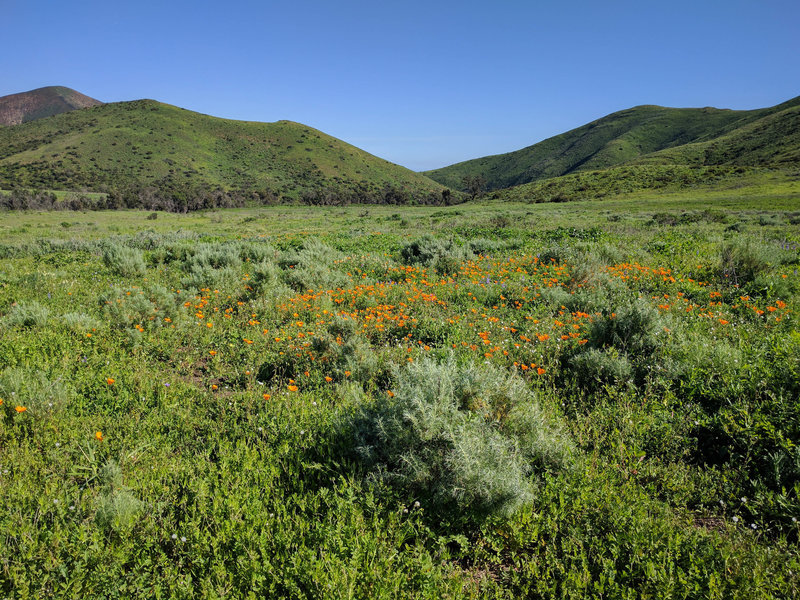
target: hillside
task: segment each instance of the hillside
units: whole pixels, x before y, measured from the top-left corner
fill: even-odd
[[[710,108],[668,108],[656,106],[640,106],[614,113],[575,129],[514,152],[480,158],[425,172],[430,178],[459,190],[463,177],[481,175],[486,179],[488,189],[499,189],[576,172],[602,169],[646,159],[660,164],[723,165],[735,164],[762,165],[768,160],[797,161],[799,147],[797,118],[800,101],[800,97],[774,107],[748,111],[738,111]]]
[[[79,109],[102,105],[100,101],[89,97],[69,88],[60,86],[49,86],[25,92],[0,97],[0,125],[15,125]]]
[[[269,123],[234,121],[212,117],[150,100],[106,104],[0,130],[0,188],[21,187],[68,190],[108,191],[185,198],[204,190],[234,190],[268,199],[302,199],[314,203],[379,200],[389,202],[424,201],[440,197],[444,187],[422,175],[391,163],[305,125],[288,121]]]

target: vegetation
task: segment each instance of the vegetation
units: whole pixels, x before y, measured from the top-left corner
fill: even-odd
[[[320,205],[373,202],[391,204],[442,203],[444,188],[426,177],[376,157],[314,129],[294,122],[258,123],[219,119],[149,100],[102,105],[0,129],[0,189],[61,190],[107,194],[105,208],[123,207],[179,211],[292,201]]]
[[[69,88],[58,86],[49,86],[26,92],[0,97],[0,125],[14,125],[48,117],[78,109],[85,108],[102,104],[98,101]]]
[[[454,189],[468,190],[466,183],[475,177],[484,177],[489,191],[579,172],[601,170],[624,165],[650,164],[691,166],[699,169],[700,176],[708,171],[700,167],[720,166],[794,168],[800,161],[800,96],[775,107],[748,111],[721,110],[712,108],[680,109],[655,106],[639,106],[612,114],[575,129],[514,152],[471,160],[426,172],[429,177]],[[674,172],[679,185],[689,169]],[[673,172],[664,170],[662,176]]]
[[[800,594],[800,409],[798,192],[787,176],[770,189],[767,180],[742,190],[704,187],[558,203],[477,202],[451,207],[263,207],[182,214],[135,212],[6,212],[0,222],[0,538],[3,544],[0,595],[10,597],[533,598],[790,598]]]

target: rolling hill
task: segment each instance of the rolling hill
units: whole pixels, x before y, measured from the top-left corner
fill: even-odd
[[[69,88],[61,86],[49,86],[25,92],[0,97],[0,125],[15,125],[79,109],[102,105],[100,101],[89,97]]]
[[[646,163],[700,166],[721,165],[760,166],[771,162],[777,165],[796,164],[800,159],[800,96],[775,107],[748,111],[739,111],[711,108],[668,108],[656,106],[640,106],[614,113],[575,129],[514,152],[480,158],[425,172],[428,177],[459,190],[465,176],[484,176],[488,190],[499,189],[582,171],[591,171],[629,164]]]
[[[151,100],[106,104],[0,129],[0,188],[27,188],[123,192],[129,195],[158,195],[181,199],[206,190],[235,191],[271,200],[304,198],[307,202],[378,201],[394,203],[441,200],[443,187],[425,176],[379,158],[310,127],[290,121],[268,123],[235,121],[212,117]]]

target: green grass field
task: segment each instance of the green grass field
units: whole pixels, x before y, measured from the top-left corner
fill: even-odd
[[[791,598],[800,594],[800,405],[800,339],[796,312],[800,303],[800,199],[791,179],[776,187],[652,191],[570,203],[485,202],[442,208],[374,206],[313,207],[281,206],[178,214],[138,212],[5,212],[0,223],[0,596],[12,598]]]

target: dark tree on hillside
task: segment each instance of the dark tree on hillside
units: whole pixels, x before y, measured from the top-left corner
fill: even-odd
[[[472,176],[470,175],[465,175],[462,179],[462,185],[465,191],[470,194],[470,200],[474,200],[476,196],[480,195],[484,190],[486,186],[486,180],[484,176],[480,174]]]

